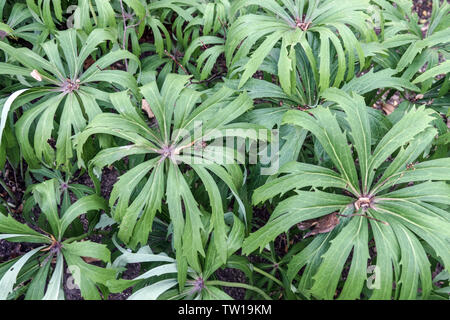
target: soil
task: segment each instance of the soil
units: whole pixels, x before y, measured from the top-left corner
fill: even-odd
[[[31,250],[39,246],[39,245],[35,244],[25,243],[18,243],[5,241],[1,240],[3,241],[0,241],[0,263],[5,262],[11,259],[13,259],[19,256],[21,256]]]
[[[227,268],[223,268],[225,269],[220,269],[216,271],[216,275],[218,279],[222,281],[233,282],[248,283],[247,279],[245,275],[241,270],[237,269]],[[230,287],[223,287],[223,289],[228,295],[237,300],[243,300],[245,296],[246,290],[242,288]]]

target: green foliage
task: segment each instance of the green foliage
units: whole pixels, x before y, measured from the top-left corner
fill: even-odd
[[[76,139],[78,158],[83,167],[82,154],[83,146],[91,135],[100,133],[112,135],[127,140],[126,144],[100,151],[89,163],[89,168],[95,175],[99,175],[100,169],[130,155],[143,155],[141,163],[120,177],[119,181],[115,184],[109,200],[113,218],[120,223],[118,237],[133,248],[140,243],[145,245],[152,227],[152,222],[164,199],[167,204],[170,217],[174,230],[174,245],[179,263],[187,263],[199,272],[198,255],[205,256],[202,237],[207,230],[214,232],[214,237],[221,261],[226,262],[226,240],[223,203],[222,195],[212,174],[222,180],[239,202],[238,189],[242,183],[242,173],[235,158],[234,151],[223,146],[207,143],[224,135],[229,123],[252,107],[252,101],[245,93],[233,98],[234,91],[225,87],[205,98],[202,92],[186,87],[189,80],[188,76],[169,74],[160,89],[155,80],[139,88],[145,102],[151,100],[151,114],[155,119],[158,130],[153,129],[136,110],[126,92],[111,94],[110,98],[118,114],[104,113],[97,116]],[[187,164],[199,179],[197,183],[203,184],[209,197],[210,205],[202,208],[194,198],[189,181],[182,175]],[[202,222],[203,211],[210,207],[211,224],[208,229]],[[246,124],[232,126],[238,132],[249,128]],[[144,177],[145,185],[138,187]],[[220,158],[224,159],[224,165],[220,165]]]
[[[242,67],[243,72],[239,84],[239,88],[256,72],[265,58],[276,44],[281,42],[278,64],[278,74],[281,86],[286,93],[291,93],[294,85],[293,77],[297,60],[295,48],[298,43],[302,49],[304,58],[308,62],[321,92],[330,86],[330,76],[331,52],[338,57],[338,68],[334,81],[335,87],[344,80],[347,62],[350,69],[347,75],[347,79],[351,79],[354,75],[355,49],[360,65],[364,65],[365,57],[362,47],[355,34],[347,25],[351,25],[364,38],[369,41],[375,38],[374,34],[366,20],[367,16],[363,11],[369,4],[364,1],[339,1],[339,10],[331,9],[338,4],[334,1],[283,1],[283,6],[272,0],[263,2],[241,0],[233,3],[232,14],[247,6],[258,5],[266,11],[259,14],[252,13],[240,15],[232,25],[227,35],[226,57],[228,65],[240,65],[239,61],[247,56],[254,45],[258,43],[258,47],[252,54],[249,60]],[[341,39],[335,34],[336,29]],[[261,42],[262,37],[266,38]]]
[[[238,298],[225,287],[245,289],[244,299],[449,299],[450,182],[449,3],[433,0],[431,12],[417,12],[412,0],[110,0],[0,0],[0,246],[8,250],[0,262],[0,300],[66,299],[67,290],[79,290],[83,299],[104,299],[132,288],[131,300],[224,299]],[[222,268],[236,269],[245,279],[223,279]],[[137,263],[140,271],[130,279],[125,271]]]
[[[113,39],[108,31],[101,29],[96,29],[85,39],[79,39],[85,43],[80,47],[77,33],[74,29],[58,32],[56,38],[42,44],[47,60],[26,48],[15,48],[5,43],[0,43],[0,48],[10,56],[7,63],[1,63],[1,74],[16,76],[26,89],[14,102],[9,113],[23,106],[24,111],[15,126],[16,134],[25,160],[33,167],[38,167],[41,160],[49,167],[63,165],[68,166],[70,160],[73,156],[71,138],[72,134],[80,132],[94,116],[102,112],[97,100],[108,101],[108,85],[104,90],[98,83],[114,84],[137,90],[136,81],[130,74],[119,70],[103,70],[108,66],[123,58],[138,59],[128,52],[120,50],[112,51],[95,62],[84,71],[84,63],[97,48],[100,43]],[[47,141],[56,135],[56,152]],[[55,118],[56,129],[51,124]]]
[[[288,111],[283,118],[283,122],[299,126],[311,132],[323,147],[338,172],[315,165],[300,163],[289,163],[279,170],[282,175],[256,190],[253,197],[254,205],[294,189],[296,194],[289,197],[278,204],[266,225],[248,237],[243,244],[243,252],[247,254],[258,248],[262,248],[281,233],[301,222],[338,212],[346,218],[339,219],[340,226],[325,236],[317,237],[302,251],[292,259],[289,265],[289,276],[292,281],[300,269],[306,265],[313,281],[300,281],[300,290],[317,298],[332,299],[348,256],[353,251],[349,272],[339,299],[355,299],[359,297],[363,288],[369,255],[368,241],[373,239],[377,248],[386,248],[377,257],[375,265],[382,277],[380,286],[367,295],[373,299],[389,299],[393,296],[403,299],[414,299],[418,297],[419,278],[423,298],[427,298],[431,291],[431,275],[426,251],[420,240],[429,245],[446,267],[450,263],[447,249],[448,233],[450,220],[439,204],[449,205],[449,185],[439,180],[448,180],[449,159],[428,160],[411,166],[424,151],[437,132],[430,124],[433,119],[431,109],[413,108],[396,123],[376,145],[372,147],[371,129],[367,109],[361,96],[346,94],[335,89],[330,89],[324,93],[328,100],[336,103],[336,111],[319,106],[309,113],[298,111]],[[386,158],[396,154],[389,166],[384,165]],[[336,188],[344,190],[348,195],[338,194]],[[344,117],[337,118],[336,113],[344,111]],[[407,185],[412,181],[422,183],[412,186]],[[398,283],[393,293],[392,282]],[[409,123],[415,123],[414,128],[409,127]],[[313,189],[301,190],[308,187]],[[349,129],[346,133],[344,127]]]
[[[116,270],[109,268],[103,268],[86,263],[81,257],[88,257],[110,263],[110,253],[106,246],[90,241],[78,241],[86,236],[78,233],[78,237],[66,238],[65,235],[75,220],[88,211],[107,210],[106,201],[97,195],[86,196],[76,202],[62,212],[57,209],[60,202],[60,191],[55,179],[44,182],[33,187],[33,194],[45,220],[43,224],[33,223],[33,229],[9,216],[0,215],[0,239],[6,239],[13,242],[31,243],[41,245],[18,258],[0,264],[0,284],[2,288],[0,299],[14,297],[19,289],[26,299],[34,300],[38,299],[49,300],[64,299],[63,285],[64,269],[64,263],[66,263],[76,285],[80,288],[82,296],[86,299],[101,299],[100,295],[97,289],[97,285],[106,285],[107,281],[115,278]],[[36,232],[36,227],[40,232]]]
[[[425,33],[422,32],[422,26],[419,22],[418,13],[413,13],[411,9],[410,1],[396,1],[396,7],[388,1],[377,1],[373,1],[378,4],[382,9],[381,14],[385,22],[382,27],[381,36],[383,47],[390,50],[390,54],[386,58],[382,58],[382,65],[395,68],[398,72],[402,72],[402,77],[409,80],[415,78],[413,83],[422,83],[422,92],[430,88],[436,75],[448,73],[450,69],[447,62],[439,64],[440,55],[448,59],[448,51],[450,40],[448,29],[450,25],[450,16],[449,14],[450,4],[446,2],[441,3],[437,0],[434,0],[429,25]],[[418,75],[419,71],[425,65],[427,71],[422,74]]]

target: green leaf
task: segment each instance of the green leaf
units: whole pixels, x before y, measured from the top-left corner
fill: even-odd
[[[378,199],[383,201],[412,201],[416,200],[428,202],[448,204],[450,205],[450,185],[445,182],[425,182],[420,184],[404,188],[391,192],[382,195]]]
[[[75,284],[79,286],[82,296],[86,299],[100,299],[100,296],[96,287],[95,284],[101,284],[106,285],[109,280],[115,279],[116,274],[116,270],[107,268],[103,268],[85,263],[78,254],[79,253],[73,254],[63,247],[62,251],[67,263],[69,269],[72,274]]]
[[[365,195],[369,189],[368,181],[369,171],[368,164],[371,153],[371,143],[372,139],[371,134],[369,118],[364,101],[363,97],[356,95],[351,96],[334,88],[331,88],[324,92],[323,97],[328,100],[333,101],[338,103],[339,107],[345,111],[346,119],[351,130],[351,138],[358,154],[358,161],[360,168],[362,184],[362,191]]]
[[[422,294],[422,298],[426,299],[430,293],[432,288],[430,266],[425,251],[417,238],[409,231],[405,227],[395,224],[393,227],[397,237],[401,252],[401,258],[400,262],[401,268],[401,272],[399,281],[400,289],[399,299],[417,299],[419,283],[419,277],[420,279]]]
[[[345,134],[341,130],[335,117],[329,109],[319,106],[311,112],[314,116],[314,117],[305,112],[295,110],[295,111],[287,111],[283,118],[283,123],[291,124],[299,126],[312,132],[319,141],[335,165],[341,173],[343,178],[348,182],[352,193],[359,194],[359,186],[357,174],[352,155],[351,154]]]
[[[227,248],[224,215],[222,200],[219,189],[212,176],[208,172],[208,171],[200,166],[196,165],[191,165],[196,172],[199,176],[205,187],[208,194],[212,212],[211,222],[213,226],[214,238],[215,246],[218,252],[218,259],[223,263],[225,263],[227,258]]]
[[[62,238],[60,217],[58,213],[59,195],[59,186],[56,179],[52,179],[41,183],[34,186],[33,190],[33,194],[35,199],[49,223],[55,237],[59,240]]]
[[[130,300],[156,300],[160,295],[176,285],[177,285],[177,281],[173,279],[166,279],[145,287],[137,291],[127,299]]]
[[[400,91],[404,91],[404,89],[408,89],[414,91],[419,91],[418,87],[412,84],[407,80],[403,78],[394,77],[396,70],[388,69],[384,69],[374,73],[374,69],[372,69],[362,76],[353,78],[351,81],[346,83],[341,89],[349,93],[353,91],[361,95],[372,91],[376,89],[383,88],[393,88]]]
[[[54,108],[59,105],[64,97],[61,93],[57,95],[49,96],[48,99],[28,110],[23,114],[17,122],[15,126],[15,132],[24,157],[28,164],[36,169],[39,165],[39,159],[37,158],[32,146],[31,145],[29,139],[29,134],[32,124],[39,115],[43,113],[48,108]],[[45,134],[48,134],[48,130],[53,127],[47,123],[46,132],[40,134],[37,139],[40,137],[45,137]],[[44,150],[48,150],[49,146],[47,147],[41,146],[37,149],[41,148],[44,154]],[[50,111],[47,115],[51,115]]]
[[[105,262],[111,262],[110,252],[105,245],[89,241],[82,241],[78,242],[67,243],[63,242],[64,251],[73,255],[84,257],[89,257],[101,260]]]
[[[37,252],[46,246],[41,246],[32,250],[31,250],[25,254],[11,267],[6,272],[3,276],[0,281],[0,286],[2,289],[0,292],[0,300],[6,300],[8,296],[13,290],[13,288],[17,280],[19,273],[24,266]]]
[[[291,94],[291,74],[293,70],[293,62],[289,56],[287,48],[288,45],[285,37],[283,37],[281,47],[280,53],[280,57],[278,61],[278,75],[280,82],[280,84],[284,92],[289,95]],[[292,47],[291,50],[292,52]]]
[[[339,174],[332,170],[318,166],[304,163],[293,162],[289,162],[279,169],[278,174],[288,173],[287,174],[267,182],[262,186],[255,190],[252,199],[253,204],[257,204],[272,198],[279,194],[282,195],[288,191],[294,189],[300,189],[307,186],[324,188],[331,187],[345,188],[347,184],[345,180],[341,178]]]
[[[59,298],[61,294],[63,277],[64,263],[63,255],[59,252],[56,259],[56,265],[51,278],[48,284],[48,286],[45,295],[42,299],[43,300],[59,300]]]
[[[372,183],[375,173],[375,171],[386,159],[390,155],[399,148],[414,138],[418,134],[429,127],[432,120],[433,119],[431,115],[432,111],[423,107],[416,109],[412,109],[402,117],[402,119],[394,125],[384,137],[380,141],[370,157],[368,166],[369,170],[369,184]],[[412,128],[410,123],[416,123]]]
[[[245,83],[257,70],[263,61],[265,57],[272,49],[282,36],[282,32],[276,32],[271,35],[267,37],[259,47],[255,51],[252,55],[249,61],[246,63],[244,72],[239,83],[238,88],[241,88]]]
[[[393,290],[393,281],[396,281],[396,277],[394,277],[394,269],[396,274],[400,270],[399,264],[400,250],[395,233],[391,226],[379,222],[374,220],[370,220],[371,225],[377,251],[376,263],[370,283],[370,289],[374,289],[370,299],[373,300],[389,300],[392,298]],[[370,214],[379,220],[384,218],[371,209],[369,209]]]
[[[297,195],[280,202],[272,214],[267,224],[249,236],[244,242],[242,250],[244,254],[249,254],[259,247],[262,250],[266,244],[275,239],[280,233],[285,232],[291,227],[302,221],[319,217],[340,209],[346,206],[352,202],[351,198],[345,196],[317,191],[313,192],[297,191]]]
[[[354,299],[358,297],[364,283],[367,264],[368,256],[367,242],[368,238],[367,221],[364,217],[353,217],[350,221],[331,242],[331,246],[322,257],[323,259],[318,271],[313,277],[314,283],[311,289],[312,294],[317,297],[323,299],[333,299],[342,271],[344,265],[353,247],[355,247],[353,259],[348,277],[348,282],[346,281],[342,294],[342,299]]]
[[[43,262],[43,265],[41,265],[38,272],[31,282],[28,288],[26,293],[25,300],[41,300],[44,296],[47,279],[50,270],[51,262],[49,259]]]
[[[35,243],[51,243],[51,239],[45,235],[39,233],[29,227],[25,224],[20,223],[11,216],[6,216],[0,213],[0,234],[1,232],[0,238],[7,239],[10,241],[20,242],[19,241]]]
[[[450,62],[448,59],[437,66],[436,66],[430,69],[429,69],[416,78],[412,83],[414,84],[418,83],[423,82],[436,76],[440,74],[448,74],[450,71]]]
[[[107,205],[106,201],[102,198],[96,195],[90,195],[80,199],[73,204],[65,211],[63,216],[61,220],[61,233],[63,234],[71,223],[78,217],[82,214],[92,210],[97,210],[102,209],[106,211],[107,209]]]
[[[16,91],[8,97],[8,98],[4,103],[2,107],[0,118],[0,142],[2,139],[2,137],[4,129],[6,125],[7,117],[8,119],[8,114],[11,108],[12,103],[14,102],[19,95],[28,90],[29,89],[22,89],[17,91]]]

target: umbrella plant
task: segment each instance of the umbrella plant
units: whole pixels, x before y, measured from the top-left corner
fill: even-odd
[[[347,94],[336,89],[330,89],[324,94],[328,100],[336,103],[334,110],[320,106],[308,112],[296,110],[286,112],[282,122],[307,129],[319,141],[332,161],[334,168],[328,168],[306,163],[290,162],[280,169],[279,176],[256,190],[253,196],[253,203],[257,204],[294,189],[294,193],[278,203],[267,224],[249,236],[243,244],[243,253],[249,254],[258,248],[262,249],[280,234],[299,224],[299,228],[308,229],[317,226],[317,234],[301,252],[293,257],[289,265],[290,280],[299,279],[298,287],[301,291],[317,298],[332,299],[347,259],[351,259],[351,264],[339,299],[357,299],[361,294],[367,275],[370,244],[372,239],[377,249],[375,266],[379,272],[379,285],[367,293],[371,299],[416,299],[419,295],[419,285],[421,298],[427,298],[432,288],[432,278],[428,257],[431,253],[446,267],[450,264],[448,246],[450,223],[448,212],[440,207],[450,203],[450,158],[417,161],[438,132],[431,126],[433,110],[422,107],[410,109],[373,147],[372,134],[367,109],[361,96]],[[301,277],[296,274],[305,266]],[[327,226],[320,231],[320,224]]]
[[[120,59],[129,58],[137,61],[136,57],[127,51],[121,50],[112,51],[97,60],[87,67],[86,63],[97,50],[100,43],[114,39],[109,31],[102,29],[97,29],[84,39],[73,28],[57,33],[56,38],[41,44],[47,59],[26,48],[15,48],[0,41],[0,47],[8,56],[7,62],[0,62],[0,74],[6,74],[16,78],[23,84],[23,88],[12,94],[3,107],[3,112],[17,112],[19,119],[15,125],[16,134],[24,158],[31,167],[38,168],[40,161],[51,167],[63,165],[69,166],[69,159],[73,158],[71,135],[79,132],[86,126],[88,121],[103,111],[98,101],[103,105],[108,103],[108,91],[112,90],[113,86],[121,86],[137,90],[136,81],[132,75],[120,70],[106,69]],[[23,106],[23,115],[16,111]]]
[[[261,127],[243,123],[231,123],[254,105],[246,93],[236,96],[234,91],[224,86],[208,96],[202,92],[189,87],[189,76],[168,74],[160,88],[155,80],[139,88],[143,97],[142,106],[151,122],[145,120],[133,104],[127,92],[111,93],[110,98],[118,113],[104,113],[99,115],[76,137],[77,151],[80,166],[86,166],[83,159],[83,147],[89,137],[101,133],[115,136],[126,140],[127,144],[101,150],[88,164],[93,177],[100,175],[100,169],[124,157],[134,155],[143,155],[141,163],[122,175],[114,186],[109,201],[114,219],[120,223],[118,237],[132,247],[147,242],[153,219],[164,203],[167,204],[171,222],[174,229],[174,244],[181,275],[189,263],[195,271],[200,269],[199,256],[204,256],[202,231],[206,230],[202,222],[202,215],[211,214],[211,222],[209,230],[213,232],[220,260],[226,262],[226,240],[223,203],[223,196],[218,186],[218,180],[223,182],[235,198],[245,218],[245,209],[239,196],[239,190],[243,182],[243,174],[238,162],[239,158],[234,149],[224,144],[216,144],[217,140],[227,135],[247,138],[248,132]],[[191,192],[201,183],[209,197],[209,206],[200,206]],[[195,184],[189,174],[194,174]]]
[[[32,244],[34,248],[21,256],[0,264],[0,299],[4,300],[9,297],[24,294],[26,299],[37,300],[37,299],[52,300],[64,299],[63,281],[65,272],[64,265],[66,263],[73,278],[73,283],[79,287],[82,296],[86,299],[101,299],[98,289],[103,285],[103,293],[107,292],[105,286],[107,281],[115,278],[116,270],[109,268],[104,268],[87,263],[84,259],[88,257],[99,261],[110,262],[110,252],[104,245],[86,240],[88,233],[81,233],[74,237],[66,238],[66,234],[75,220],[79,219],[81,215],[90,211],[106,210],[107,206],[105,200],[96,195],[86,196],[79,200],[62,212],[57,208],[60,203],[59,185],[55,178],[33,186],[33,194],[42,214],[45,218],[46,226],[41,229],[36,222],[32,228],[18,221],[12,217],[0,213],[0,239],[15,242]]]

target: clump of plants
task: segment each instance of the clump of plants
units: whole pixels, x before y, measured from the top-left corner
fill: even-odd
[[[448,299],[450,256],[450,116],[449,73],[450,19],[448,3],[434,0],[426,20],[413,10],[413,1],[299,0],[213,0],[142,0],[18,1],[0,0],[0,244],[10,249],[0,259],[0,299],[104,299],[120,294],[123,299],[290,299]],[[240,275],[239,279],[223,275],[232,268]],[[129,275],[130,265],[139,264],[139,272]],[[243,290],[239,296],[229,288]]]

